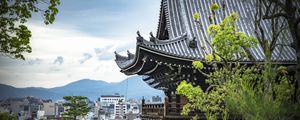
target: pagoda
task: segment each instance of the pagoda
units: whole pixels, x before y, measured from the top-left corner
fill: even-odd
[[[242,31],[248,35],[254,35],[255,25],[255,0],[170,0],[162,0],[161,3],[159,21],[156,36],[154,36],[151,32],[149,40],[147,40],[137,32],[136,50],[134,54],[127,51],[128,56],[123,56],[115,52],[115,61],[121,70],[121,72],[127,75],[139,75],[143,76],[143,80],[150,86],[156,89],[163,90],[166,96],[164,104],[149,104],[143,103],[142,119],[190,119],[190,116],[182,116],[180,115],[183,105],[187,103],[187,99],[181,95],[176,94],[176,89],[179,83],[183,80],[202,87],[204,89],[208,87],[205,83],[206,77],[192,67],[192,62],[196,60],[204,60],[204,56],[213,51],[210,47],[211,41],[210,39],[204,40],[208,37],[207,28],[210,24],[209,17],[211,13],[209,6],[213,3],[216,3],[220,5],[226,5],[225,12],[217,11],[216,14],[223,16],[228,15],[233,12],[235,12],[239,15],[239,19],[237,21],[237,27],[239,31]],[[296,58],[295,51],[291,46],[278,46],[273,50],[272,57],[272,61],[287,66],[295,65]],[[263,62],[265,57],[262,47],[258,46],[259,47],[248,49],[256,61]],[[289,33],[279,37],[284,40],[279,40],[282,44],[289,45],[293,42]],[[201,26],[194,20],[193,15],[197,12],[200,16]],[[271,27],[266,20],[262,24],[262,29],[266,30],[271,29]],[[208,72],[213,71],[214,67],[205,64],[203,71]],[[245,59],[240,62],[247,63],[251,63],[250,60]],[[223,20],[217,17],[216,22],[219,23]],[[267,38],[271,38],[271,34],[266,34]]]

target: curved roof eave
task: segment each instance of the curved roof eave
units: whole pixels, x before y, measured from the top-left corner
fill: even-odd
[[[136,50],[135,54],[129,53],[128,54],[128,58],[127,56],[123,56],[115,52],[116,56],[116,60],[115,60],[118,66],[123,70],[127,70],[131,68],[136,64],[137,64],[140,56],[140,51],[142,50],[159,55],[161,56],[179,60],[190,61],[192,61],[199,58],[195,56],[178,56],[177,54],[169,52],[167,52],[163,50],[158,48],[158,46],[164,46],[171,45],[175,43],[178,43],[182,41],[188,41],[186,38],[187,34],[185,32],[184,34],[171,40],[160,40],[156,39],[156,42],[153,42],[146,40],[140,36],[136,39],[141,39],[137,41]],[[130,56],[134,56],[133,58],[131,57],[130,59]]]

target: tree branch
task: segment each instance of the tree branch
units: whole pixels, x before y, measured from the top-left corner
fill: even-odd
[[[288,18],[288,15],[285,13],[276,13],[278,14],[273,14],[269,16],[267,15],[265,15],[261,18],[266,19],[271,19],[275,18],[280,17]]]
[[[283,44],[275,44],[274,47],[278,46],[287,47],[291,47],[291,45]]]
[[[298,17],[295,21],[294,27],[295,25],[297,27],[300,22],[300,17]]]
[[[204,29],[202,24],[200,20],[199,21],[195,20],[195,22],[199,24],[200,29],[203,35],[205,35]],[[213,50],[215,49],[213,47],[208,40],[207,36],[206,38],[205,36],[204,39],[207,45]],[[206,47],[206,49],[207,49],[207,48]]]
[[[206,77],[209,77],[209,75],[201,70],[198,70],[200,73]]]
[[[280,27],[278,33],[274,33],[276,34],[275,37],[277,39],[280,34],[281,32],[282,34],[283,30],[287,29],[283,27]],[[276,45],[273,45],[276,43],[272,44],[270,45],[272,45],[271,48],[272,50],[275,49]],[[278,40],[276,40],[276,41],[277,41]]]
[[[272,2],[278,5],[282,8],[285,8],[285,4],[278,0],[269,0],[269,2]]]
[[[247,54],[247,56],[250,60],[251,61],[255,64],[258,62],[256,60],[248,48],[242,47]]]
[[[205,93],[210,92],[208,91],[214,87],[217,87],[219,85],[210,85],[206,90],[205,92],[207,92]]]
[[[262,19],[262,2],[261,0],[257,0],[256,8],[255,19],[255,28],[254,33],[255,33],[260,44],[263,49],[265,49],[265,48],[264,39],[265,41],[264,31],[262,27],[261,28],[261,23],[260,23]]]
[[[268,15],[269,15],[270,10],[271,8],[272,2],[268,2],[269,4],[266,3],[266,1],[262,0],[260,3],[260,6],[262,4],[266,7],[266,11],[265,14]]]

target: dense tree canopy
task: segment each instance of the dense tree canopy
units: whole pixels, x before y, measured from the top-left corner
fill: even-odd
[[[89,109],[86,99],[87,101],[87,97],[81,96],[64,96],[63,99],[67,101],[62,105],[66,108],[64,113],[62,115],[64,119],[71,119],[76,120],[78,116],[84,117],[90,110],[90,107]]]
[[[0,3],[0,53],[8,56],[14,58],[21,59],[25,59],[23,53],[29,53],[33,50],[30,46],[30,42],[31,32],[27,27],[26,22],[32,17],[32,13],[39,13],[43,14],[44,22],[46,25],[51,24],[53,23],[58,12],[57,6],[60,4],[60,0],[1,0]]]

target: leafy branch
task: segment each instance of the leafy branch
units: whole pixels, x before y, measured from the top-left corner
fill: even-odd
[[[58,8],[56,7],[60,4],[60,0],[49,0],[49,5],[46,10],[41,10],[43,9],[39,8],[40,4],[38,0],[30,0],[26,1],[22,0],[1,0],[0,3],[0,53],[9,57],[19,59],[25,60],[23,53],[31,53],[32,49],[30,45],[30,39],[32,35],[26,24],[25,24],[28,20],[28,19],[32,17],[32,13],[39,13],[37,12],[43,13],[44,22],[46,25],[51,24],[55,21],[55,17],[58,13]]]

